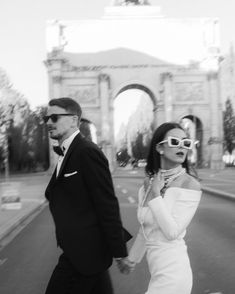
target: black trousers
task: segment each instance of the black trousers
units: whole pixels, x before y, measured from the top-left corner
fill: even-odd
[[[113,292],[111,281],[108,271],[107,271],[93,275],[84,275],[76,271],[74,267],[70,262],[66,256],[62,253],[49,281],[45,294],[112,294]]]

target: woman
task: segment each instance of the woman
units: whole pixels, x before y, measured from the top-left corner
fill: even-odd
[[[188,138],[184,130],[179,124],[170,122],[162,124],[158,127],[154,134],[151,142],[149,154],[147,159],[146,172],[148,176],[139,192],[138,219],[141,225],[139,232],[129,254],[129,259],[130,267],[134,267],[136,263],[140,262],[146,251],[147,259],[151,277],[146,294],[187,294],[191,293],[192,285],[192,273],[186,245],[184,239],[187,227],[191,221],[196,211],[201,197],[200,184],[194,177],[190,175],[187,160],[187,153],[193,146],[194,142]]]

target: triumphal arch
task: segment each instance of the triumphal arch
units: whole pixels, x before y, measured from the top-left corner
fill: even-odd
[[[45,63],[48,71],[49,81],[49,97],[53,98],[66,96],[71,97],[78,101],[83,109],[83,117],[95,125],[97,132],[97,143],[104,151],[113,167],[115,155],[114,144],[114,123],[113,119],[115,98],[122,92],[128,89],[140,89],[148,94],[153,106],[154,120],[154,128],[166,121],[176,121],[181,122],[185,117],[195,124],[195,137],[198,141],[197,150],[197,160],[201,166],[206,166],[217,169],[222,167],[222,140],[223,136],[222,121],[222,107],[220,99],[219,78],[219,48],[218,19],[170,19],[163,16],[159,7],[150,5],[145,1],[111,1],[110,6],[106,7],[103,18],[97,20],[57,21],[48,23],[48,54]]]

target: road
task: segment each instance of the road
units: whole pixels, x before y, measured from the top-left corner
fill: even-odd
[[[188,230],[187,239],[192,266],[194,274],[194,285],[192,294],[216,293],[229,294],[235,294],[235,216],[234,212],[235,206],[235,202],[204,194],[198,212]],[[56,247],[54,236],[54,227],[47,207],[39,214],[4,248],[0,252],[0,294],[43,294],[50,274],[56,262],[59,251]],[[135,236],[138,228],[136,217],[137,191],[141,183],[141,178],[130,178],[118,177],[114,179],[115,187],[120,203],[124,226]],[[114,263],[110,271],[115,291],[115,294],[141,294],[145,293],[147,287],[149,276],[145,258],[136,268],[135,272],[128,276],[119,274]],[[128,245],[131,246],[131,240]]]

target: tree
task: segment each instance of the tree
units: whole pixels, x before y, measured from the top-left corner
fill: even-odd
[[[224,148],[231,154],[235,146],[235,119],[232,104],[230,98],[228,98],[225,103],[225,110],[223,114],[223,119],[224,137]]]
[[[34,160],[36,164],[36,171],[39,170],[45,170],[50,167],[49,166],[49,139],[48,134],[47,125],[44,123],[43,118],[46,114],[47,110],[47,106],[38,106],[34,112],[34,119],[36,127],[35,129],[34,127],[34,137],[32,138],[32,142],[34,142],[33,150],[35,150],[35,155]]]
[[[25,119],[24,123],[20,131],[21,133],[21,138],[22,150],[27,151],[26,154],[21,154],[21,155],[18,161],[18,165],[17,170],[32,171],[43,171],[49,167],[49,142],[47,129],[47,125],[43,122],[43,117],[46,113],[46,107],[42,106],[38,106],[34,111],[30,111]],[[15,148],[12,149],[15,150]]]
[[[11,155],[9,151],[11,146],[9,145],[12,140],[11,136],[13,131],[13,126],[19,125],[23,122],[25,113],[30,108],[25,98],[18,91],[14,89],[7,75],[3,69],[0,69],[0,125],[1,145],[3,152],[2,159],[3,157],[3,163],[5,171],[5,177],[8,178],[9,170],[9,160]]]
[[[1,68],[0,69],[0,90],[4,88],[8,88],[12,86],[12,83],[11,85],[10,80],[5,71]]]
[[[127,129],[127,144],[128,154],[132,157],[137,159],[141,159],[146,158],[147,151],[149,142],[152,135],[153,110],[153,105],[147,94],[143,93],[135,112],[131,116],[129,119]]]
[[[14,125],[18,125],[22,123],[29,110],[29,105],[25,97],[19,92],[15,89],[13,87],[9,79],[4,71],[0,68],[0,126],[11,123],[14,123]]]
[[[26,98],[13,87],[4,70],[0,69],[0,148],[1,152],[0,159],[0,167],[4,166],[5,174],[8,174],[8,170],[15,171],[32,171],[45,170],[49,164],[49,147],[47,130],[42,118],[46,111],[46,107],[39,107],[34,111],[32,111]]]
[[[1,124],[4,129],[5,140],[4,141],[4,148],[5,152],[4,156],[6,173],[8,173],[8,165],[10,168],[10,170],[21,170],[21,168],[24,164],[25,158],[29,155],[27,147],[26,140],[23,133],[25,122],[26,121],[30,111],[29,105],[25,97],[11,86],[6,86],[1,90],[2,95],[0,100],[1,110]]]
[[[143,133],[138,133],[135,141],[132,142],[132,149],[133,157],[138,160],[142,159],[146,159],[147,157],[150,141],[150,137],[148,141],[145,141]]]

